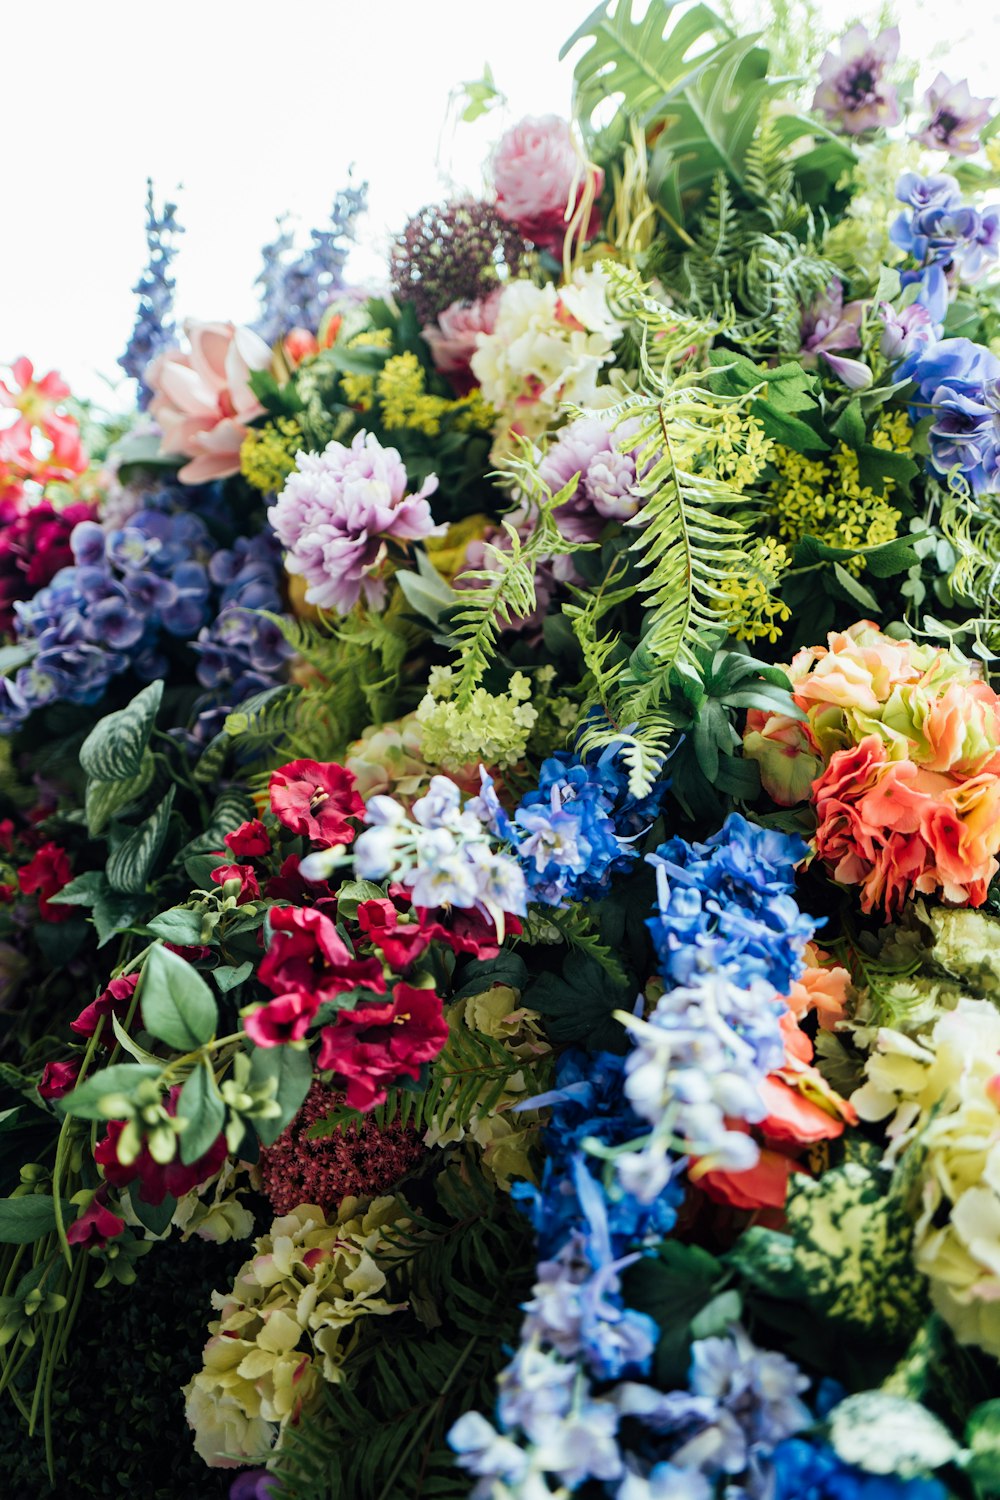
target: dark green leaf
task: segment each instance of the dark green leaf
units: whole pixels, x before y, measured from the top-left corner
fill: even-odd
[[[149,1204],[140,1197],[140,1184],[134,1182],[129,1190],[130,1198],[133,1210],[140,1223],[152,1233],[158,1235],[164,1234],[169,1227],[177,1206],[177,1198],[167,1194],[162,1203],[157,1205]]]
[[[163,681],[157,681],[144,688],[127,707],[100,719],[81,746],[80,763],[87,775],[102,781],[127,781],[138,775],[163,693]]]
[[[184,1083],[178,1099],[177,1117],[188,1122],[180,1137],[180,1155],[183,1163],[188,1166],[205,1154],[217,1139],[225,1123],[226,1107],[220,1095],[210,1065],[198,1065]]]
[[[337,900],[337,908],[338,916],[346,920],[352,921],[356,918],[358,905],[365,901],[384,898],[386,893],[383,887],[367,880],[347,880],[341,885]]]
[[[192,1051],[208,1041],[214,1033],[218,1022],[218,1012],[216,1002],[205,980],[187,961],[158,944],[150,953],[144,966],[140,990],[143,1021],[146,1031],[181,1052]]]
[[[242,983],[253,973],[254,965],[250,959],[237,966],[231,965],[221,965],[212,971],[213,977],[220,992],[227,993]]]
[[[714,1298],[725,1272],[719,1261],[702,1248],[668,1240],[658,1247],[654,1255],[644,1257],[626,1271],[624,1284],[627,1305],[652,1317],[660,1328],[654,1366],[657,1384],[667,1390],[687,1385],[692,1321]]]
[[[101,833],[112,815],[120,812],[141,797],[151,784],[155,768],[153,754],[147,749],[143,753],[139,769],[135,776],[122,780],[103,780],[88,778],[85,803],[87,824],[90,833],[95,836]]]
[[[107,861],[107,874],[109,883],[113,890],[128,895],[140,895],[145,889],[167,833],[176,787],[172,784],[155,811],[112,852]]]
[[[598,963],[578,952],[572,950],[565,959],[561,975],[543,973],[530,983],[524,993],[525,1004],[541,1013],[545,1019],[547,1032],[553,1040],[562,1043],[576,1042],[591,1050],[624,1051],[627,1039],[624,1029],[613,1013],[617,1010],[630,1010],[634,999],[633,991],[612,984],[606,972]]]
[[[56,1228],[55,1206],[52,1197],[45,1195],[33,1194],[24,1196],[0,1199],[0,1243],[22,1245],[32,1244]],[[75,1208],[70,1202],[62,1201],[63,1222],[70,1223],[75,1217]]]
[[[92,906],[107,888],[107,881],[103,871],[89,871],[76,877],[53,896],[48,899],[56,904]]]

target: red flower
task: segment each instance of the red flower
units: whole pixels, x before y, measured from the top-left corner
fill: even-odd
[[[237,859],[263,857],[269,854],[271,849],[270,839],[264,824],[257,818],[244,823],[224,837],[224,843]]]
[[[90,1204],[67,1229],[66,1236],[68,1242],[86,1249],[104,1249],[109,1240],[125,1232],[125,1222],[105,1205],[105,1192],[102,1188],[95,1195]]]
[[[376,898],[359,903],[357,910],[357,923],[372,945],[380,950],[391,967],[398,972],[403,972],[429,944],[432,936],[419,921],[400,923],[400,912],[389,898]]]
[[[93,1037],[101,1017],[108,1018],[114,1013],[123,1022],[139,978],[138,973],[130,973],[117,978],[70,1023],[70,1028],[80,1036]],[[111,1046],[115,1043],[112,1028],[109,1023],[103,1030],[101,1039],[102,1045]]]
[[[265,893],[269,899],[285,902],[300,907],[318,905],[333,900],[333,893],[328,882],[308,882],[298,873],[302,857],[293,853],[282,862],[278,875],[270,877],[266,882]]]
[[[171,1161],[163,1165],[156,1163],[145,1144],[136,1160],[127,1167],[118,1161],[117,1142],[125,1126],[125,1121],[111,1120],[106,1134],[94,1150],[94,1159],[102,1168],[106,1180],[117,1187],[124,1187],[138,1179],[140,1184],[140,1195],[143,1201],[153,1206],[161,1205],[168,1194],[179,1199],[192,1189],[216,1174],[226,1159],[227,1151],[225,1136],[222,1132],[209,1149],[193,1163],[185,1166],[178,1152]],[[172,1091],[166,1107],[169,1114],[175,1114],[179,1087]]]
[[[15,837],[15,829],[13,821],[9,818],[0,820],[0,850],[9,854],[13,852]]]
[[[17,874],[21,890],[25,894],[37,894],[39,914],[43,921],[58,923],[71,919],[74,914],[71,907],[50,905],[50,899],[72,880],[72,872],[68,856],[64,850],[52,841],[41,846],[28,864],[18,869]]]
[[[354,958],[329,917],[314,908],[276,908],[271,911],[272,940],[258,972],[261,981],[277,995],[285,996],[298,991],[321,1000],[361,985],[384,994],[386,986],[380,962],[375,958],[360,960]]]
[[[44,1099],[49,1100],[62,1098],[74,1088],[80,1071],[81,1059],[74,1058],[64,1061],[50,1062],[45,1065],[38,1087],[38,1093]]]
[[[270,1047],[302,1039],[306,1034],[322,1002],[322,996],[299,991],[279,996],[251,1012],[245,1019],[244,1030],[259,1047]]]
[[[362,817],[365,804],[355,789],[355,775],[341,765],[304,759],[290,762],[273,773],[269,785],[272,810],[283,825],[323,847],[351,843],[356,833],[347,819]]]
[[[83,502],[73,503],[58,511],[45,499],[25,509],[22,504],[8,504],[0,518],[0,630],[13,634],[15,619],[14,602],[31,597],[37,590],[48,584],[59,570],[74,562],[69,540],[73,529],[80,521],[95,519],[95,508]]]
[[[419,1077],[421,1065],[439,1055],[449,1035],[440,997],[432,990],[417,988],[402,982],[396,985],[391,1001],[365,1004],[352,1011],[340,1011],[332,1025],[322,1028],[318,1067],[322,1070],[332,1070],[347,1080],[346,1101],[351,1108],[369,1110],[385,1100],[389,1084],[402,1076]]]
[[[234,863],[217,866],[211,873],[211,880],[220,886],[229,880],[236,879],[240,880],[240,888],[236,898],[238,904],[259,900],[261,893],[256,875],[251,866]]]

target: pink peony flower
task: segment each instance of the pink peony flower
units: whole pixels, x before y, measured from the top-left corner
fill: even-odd
[[[439,314],[437,321],[424,327],[423,336],[430,348],[435,368],[441,373],[447,375],[460,395],[465,395],[477,384],[471,370],[471,359],[478,346],[479,335],[493,333],[495,326],[500,293],[498,288],[488,296],[471,301],[456,301]]]
[[[585,236],[591,240],[601,224],[596,202],[604,183],[603,170],[587,164],[576,146],[569,123],[557,115],[525,118],[506,132],[495,149],[492,165],[499,214],[538,246],[560,255],[566,229],[583,192],[586,174],[593,179],[595,202]]]
[[[307,581],[306,601],[344,616],[364,597],[370,607],[380,608],[385,597],[385,583],[381,575],[389,540],[404,543],[443,533],[444,527],[435,527],[427,498],[437,487],[437,477],[431,474],[417,493],[407,494],[407,474],[398,450],[383,447],[374,435],[360,431],[349,447],[332,440],[321,454],[299,452],[294,470],[267,516],[287,552],[285,566],[290,574],[300,575]]]
[[[162,428],[161,452],[182,455],[192,460],[181,468],[177,477],[184,483],[196,484],[238,473],[240,464],[240,449],[250,422],[265,412],[248,383],[251,372],[269,368],[272,351],[252,330],[229,323],[208,323],[189,320],[184,325],[191,351],[169,350],[152,362],[144,378],[154,394],[149,410]]]

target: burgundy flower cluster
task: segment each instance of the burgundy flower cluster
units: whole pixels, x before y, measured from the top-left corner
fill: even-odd
[[[0,631],[13,634],[15,618],[14,603],[29,598],[50,582],[61,568],[73,565],[74,559],[70,545],[70,534],[79,522],[96,520],[96,507],[84,502],[73,502],[58,511],[47,499],[30,506],[19,499],[0,500]]]

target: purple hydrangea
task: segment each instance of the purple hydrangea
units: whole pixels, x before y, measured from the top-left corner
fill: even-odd
[[[927,125],[914,138],[930,148],[944,150],[953,156],[965,156],[974,154],[980,145],[980,132],[989,120],[991,100],[987,98],[976,98],[971,95],[967,81],[952,83],[945,74],[940,72],[927,90],[924,101],[929,116]]]
[[[287,552],[286,567],[290,573],[302,576],[307,584],[306,601],[342,616],[348,614],[363,596],[369,607],[380,608],[385,598],[385,583],[381,575],[389,540],[405,543],[437,534],[427,497],[437,489],[437,477],[431,474],[417,492],[410,495],[405,467],[397,449],[383,447],[374,435],[360,431],[349,446],[332,440],[322,453],[299,453],[294,470],[267,516]]]
[[[858,24],[849,29],[842,39],[839,52],[828,51],[821,60],[819,85],[814,96],[813,107],[849,134],[854,135],[899,123],[900,111],[895,88],[887,81],[886,74],[898,55],[900,38],[898,28],[886,28],[873,40],[864,25]]]
[[[917,268],[903,272],[903,283],[921,279],[931,265],[939,266],[948,278],[971,282],[977,279],[1000,254],[1000,208],[991,205],[980,209],[962,202],[960,189],[956,179],[948,174],[935,174],[925,178],[908,171],[897,182],[896,198],[906,206],[891,227],[890,238],[896,246],[918,263]]]

